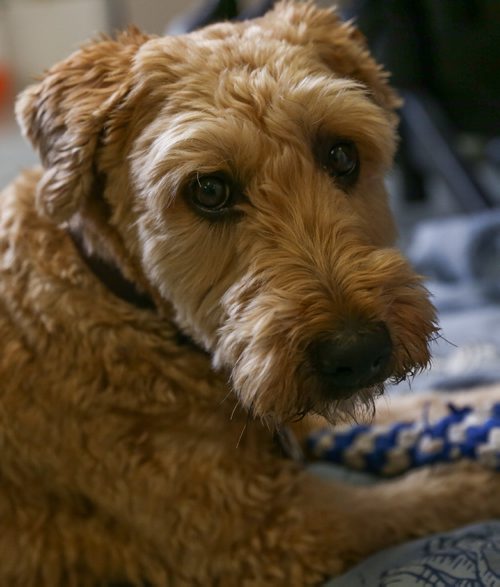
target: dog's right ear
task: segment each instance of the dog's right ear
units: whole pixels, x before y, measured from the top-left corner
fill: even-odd
[[[23,133],[39,153],[45,172],[38,186],[37,203],[38,209],[59,223],[69,219],[79,208],[93,187],[96,149],[104,134],[110,136],[126,124],[126,109],[124,105],[131,90],[132,78],[131,69],[134,58],[139,48],[149,38],[135,29],[131,29],[114,40],[109,38],[101,38],[87,44],[68,58],[47,71],[41,81],[25,90],[18,99],[16,106],[16,114]]]

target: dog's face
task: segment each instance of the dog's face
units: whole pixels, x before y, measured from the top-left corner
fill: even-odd
[[[358,33],[329,11],[285,3],[262,19],[246,23],[217,25],[186,36],[150,39],[133,32],[115,41],[95,42],[49,72],[43,81],[26,92],[17,105],[22,127],[41,153],[46,171],[37,195],[40,208],[59,222],[77,219],[99,233],[105,248],[123,243],[121,261],[137,268],[147,286],[169,304],[178,326],[212,354],[215,366],[229,370],[234,388],[242,403],[259,416],[281,421],[311,411],[333,418],[340,412],[349,412],[381,391],[384,379],[401,378],[428,363],[428,340],[435,331],[434,312],[420,281],[399,253],[391,248],[395,233],[383,182],[395,149],[396,98],[386,83],[385,76],[368,54]]]

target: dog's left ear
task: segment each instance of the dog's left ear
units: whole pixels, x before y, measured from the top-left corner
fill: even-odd
[[[39,153],[45,172],[38,186],[37,205],[40,210],[57,222],[67,220],[77,211],[92,188],[94,180],[94,159],[97,146],[104,133],[108,135],[126,124],[124,103],[130,91],[131,78],[130,71],[133,59],[138,49],[149,38],[132,29],[115,39],[103,38],[90,42],[65,60],[49,70],[39,83],[28,88],[20,96],[16,105],[16,114],[23,133]]]
[[[274,30],[280,30],[289,42],[302,45],[307,45],[314,48],[320,60],[336,73],[343,77],[351,78],[361,82],[367,87],[375,101],[386,110],[390,117],[396,120],[395,111],[401,104],[401,99],[388,83],[389,74],[371,57],[364,35],[349,22],[342,21],[333,9],[321,9],[315,6],[313,2],[295,2],[283,0],[265,17]]]

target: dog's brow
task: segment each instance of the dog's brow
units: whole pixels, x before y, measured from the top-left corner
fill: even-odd
[[[282,100],[286,106],[285,113],[300,122],[308,140],[314,140],[320,135],[333,135],[350,139],[365,146],[373,160],[377,160],[385,167],[390,166],[395,148],[395,141],[393,125],[382,108],[373,101],[367,88],[362,84],[353,80],[344,78],[333,79],[327,76],[306,76],[296,84],[283,92]]]
[[[307,70],[285,72],[277,78],[264,67],[250,71],[239,69],[225,72],[219,79],[211,101],[195,102],[187,109],[184,103],[172,99],[147,133],[152,138],[145,165],[150,170],[148,176],[157,189],[172,194],[178,193],[181,185],[196,174],[223,172],[245,186],[262,168],[260,153],[280,153],[284,144],[295,153],[310,159],[311,147],[319,135],[344,137],[359,143],[362,152],[369,153],[370,159],[386,167],[390,164],[394,148],[393,129],[380,107],[370,101],[365,86],[353,80],[316,72],[308,75]]]
[[[143,142],[138,148],[142,154],[134,164],[134,174],[138,181],[138,186],[141,193],[166,193],[175,195],[190,178],[200,175],[221,172],[239,183],[245,183],[253,174],[257,165],[256,159],[260,151],[260,145],[263,139],[254,125],[240,117],[229,115],[223,116],[215,110],[209,114],[205,112],[191,112],[178,116],[165,128],[160,120],[156,121],[149,130]],[[147,184],[142,185],[146,176]]]

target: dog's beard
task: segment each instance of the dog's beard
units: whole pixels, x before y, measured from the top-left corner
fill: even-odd
[[[320,415],[333,424],[348,421],[362,421],[373,418],[375,407],[375,400],[384,393],[385,383],[380,382],[366,388],[352,389],[330,388],[313,373],[302,353],[285,344],[272,346],[270,340],[268,350],[255,338],[246,344],[239,340],[230,341],[232,337],[226,336],[213,357],[216,368],[226,364],[225,357],[229,357],[233,364],[231,371],[231,384],[240,402],[252,417],[260,418],[270,426],[277,426],[284,423],[296,421],[309,414]],[[415,371],[423,366],[400,367],[400,374],[390,374],[389,381],[399,381],[412,377]]]
[[[307,414],[319,414],[331,422],[364,419],[373,414],[374,402],[384,391],[384,380],[376,381],[368,387],[356,389],[331,388],[315,371],[308,358],[307,348],[310,343],[342,319],[332,315],[332,300],[318,292],[315,297],[298,287],[293,293],[275,290],[259,275],[242,281],[228,291],[223,301],[225,316],[213,355],[214,366],[230,368],[232,386],[243,406],[254,416],[276,425],[295,420]],[[378,266],[386,272],[386,288],[377,281],[370,296],[364,288],[359,297],[372,302],[368,312],[368,301],[364,306],[364,313],[371,322],[386,322],[393,344],[393,355],[383,379],[394,382],[406,379],[427,366],[429,361],[429,343],[436,331],[433,308],[420,281],[399,254],[393,252],[394,270],[390,271],[386,264]],[[307,295],[310,299],[305,311],[303,301]],[[351,299],[356,300],[356,293],[352,287]],[[362,305],[358,303],[356,309],[360,313]],[[380,275],[374,268],[373,275]]]
[[[238,321],[241,326],[234,325],[234,337],[229,332],[229,325],[222,329],[225,333],[214,357],[216,366],[222,365],[228,357],[232,364],[231,375],[231,383],[241,403],[253,417],[260,418],[270,426],[277,426],[284,423],[298,420],[308,414],[319,414],[332,423],[348,420],[357,420],[373,414],[375,398],[383,394],[384,386],[380,383],[368,388],[356,390],[327,389],[324,383],[313,373],[303,352],[286,341],[282,332],[274,338],[270,335],[264,335],[262,339],[255,335],[245,342],[241,340],[242,322]]]

